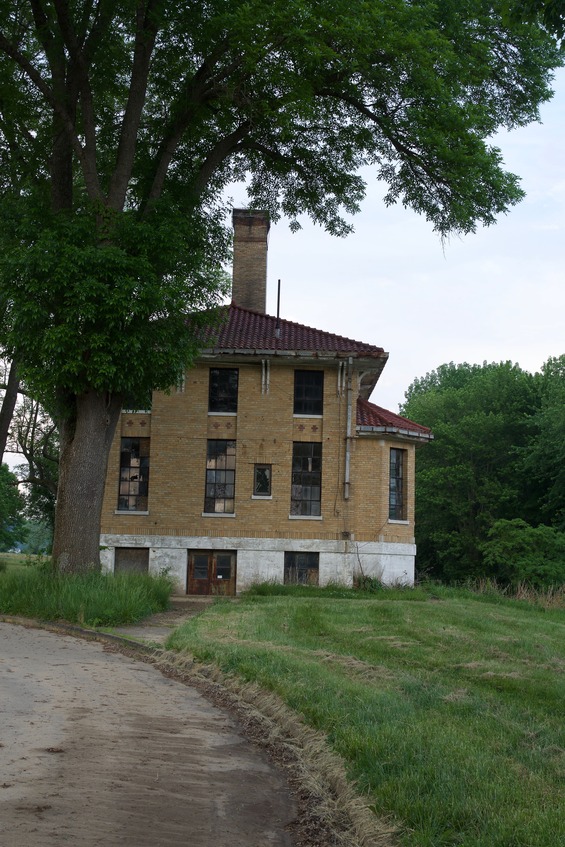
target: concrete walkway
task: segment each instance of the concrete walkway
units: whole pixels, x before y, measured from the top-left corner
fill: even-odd
[[[174,628],[178,627],[187,619],[202,612],[215,601],[209,596],[198,597],[172,596],[170,607],[168,611],[155,614],[134,625],[115,627],[111,631],[121,637],[139,642],[146,645],[155,645],[162,646]]]

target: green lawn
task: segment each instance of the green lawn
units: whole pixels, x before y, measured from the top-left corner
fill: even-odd
[[[377,815],[392,815],[400,826],[399,842],[407,847],[551,847],[565,844],[565,611],[454,590],[381,592],[371,597],[333,590],[336,596],[247,596],[239,602],[219,602],[175,632],[168,643],[172,649],[184,651],[275,692],[310,725],[325,733],[362,793],[368,793]]]

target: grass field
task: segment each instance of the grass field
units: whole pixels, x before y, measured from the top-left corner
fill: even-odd
[[[399,826],[398,843],[409,847],[552,847],[565,844],[565,610],[558,608],[451,589],[384,591],[371,596],[335,589],[329,595],[321,591],[301,596],[247,596],[236,602],[219,602],[172,634],[169,645],[276,693],[310,725],[326,734],[331,746],[343,759],[360,792],[368,796],[377,815],[391,815]]]

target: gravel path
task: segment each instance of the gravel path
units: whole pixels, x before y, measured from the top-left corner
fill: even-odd
[[[289,829],[297,810],[283,775],[269,763],[264,754],[241,736],[233,716],[213,706],[195,690],[163,675],[153,666],[104,649],[99,643],[0,622],[0,844],[10,847],[115,847],[178,847],[293,847]]]

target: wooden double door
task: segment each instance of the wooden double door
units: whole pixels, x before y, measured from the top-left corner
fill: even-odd
[[[212,595],[235,596],[236,590],[236,551],[189,550],[187,568],[187,595]]]

